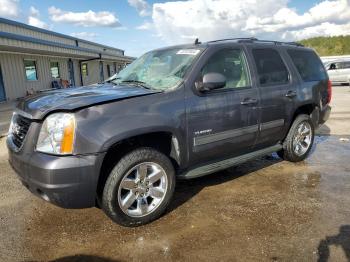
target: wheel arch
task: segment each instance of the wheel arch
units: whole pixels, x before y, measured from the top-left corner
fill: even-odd
[[[305,114],[310,116],[313,123],[315,127],[316,127],[319,120],[319,107],[317,104],[313,103],[306,103],[308,104],[303,104],[298,106],[294,112],[289,128],[290,128],[294,121],[298,115]]]
[[[99,201],[103,191],[104,186],[109,174],[118,161],[125,155],[133,150],[137,148],[144,147],[150,147],[155,149],[161,152],[170,158],[175,170],[177,170],[181,164],[181,158],[183,154],[181,151],[179,140],[179,136],[170,131],[164,128],[163,131],[152,131],[140,133],[136,135],[125,137],[121,139],[114,139],[114,143],[110,143],[106,151],[101,167],[99,174],[97,185],[97,196]]]

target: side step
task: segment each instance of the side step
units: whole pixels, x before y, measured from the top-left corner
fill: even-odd
[[[226,169],[233,166],[241,164],[250,160],[252,160],[262,156],[276,152],[282,149],[282,144],[278,144],[273,146],[266,148],[253,152],[243,155],[232,158],[217,162],[202,166],[192,169],[186,172],[182,173],[177,176],[180,179],[190,179],[199,177],[203,176],[222,170]]]

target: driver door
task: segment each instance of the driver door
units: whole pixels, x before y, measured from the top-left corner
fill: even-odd
[[[186,108],[188,132],[188,143],[190,152],[189,157],[189,164],[194,165],[219,159],[233,157],[247,152],[252,151],[258,132],[258,93],[256,88],[252,85],[249,68],[244,50],[238,47],[215,50],[200,61],[196,74],[196,78],[187,89]],[[203,80],[203,76],[208,73],[219,73],[225,76],[226,80],[226,85],[222,88],[205,92],[200,92],[194,87]]]

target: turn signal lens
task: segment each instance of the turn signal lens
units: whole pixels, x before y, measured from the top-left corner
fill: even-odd
[[[61,154],[70,154],[73,152],[73,148],[75,131],[75,122],[73,118],[71,118],[68,122],[65,128],[64,127],[63,137],[61,145]]]

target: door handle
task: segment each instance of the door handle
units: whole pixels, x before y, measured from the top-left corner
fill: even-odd
[[[252,105],[257,103],[257,99],[247,98],[246,98],[241,101],[241,105]]]
[[[297,95],[296,91],[289,90],[285,95],[286,97],[291,98],[295,97]]]

